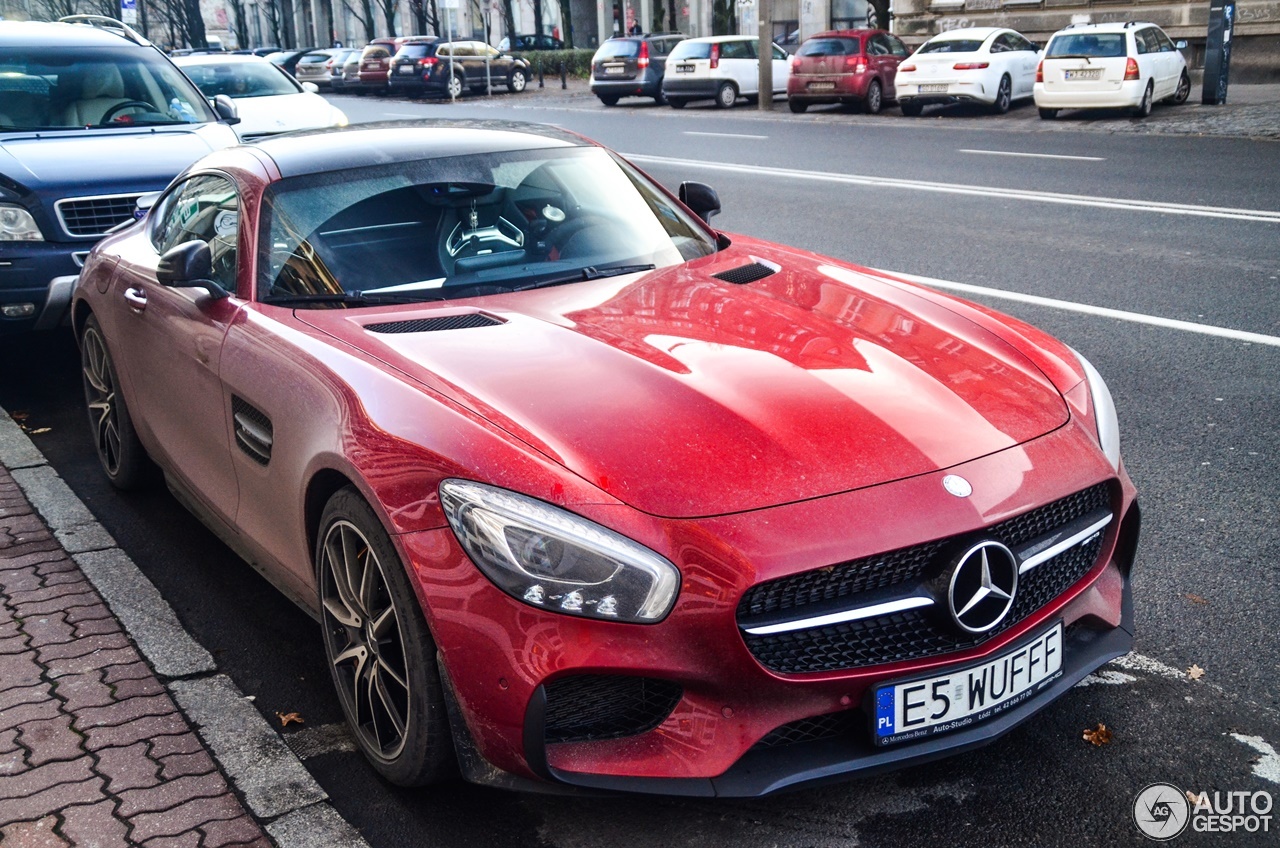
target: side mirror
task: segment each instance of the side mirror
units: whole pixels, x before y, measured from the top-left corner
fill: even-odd
[[[238,110],[233,100],[228,96],[224,94],[219,94],[213,98],[212,105],[221,122],[231,125],[238,124],[241,120],[238,116]]]
[[[680,201],[709,225],[711,217],[721,211],[721,203],[715,190],[709,186],[699,182],[687,181],[680,184],[678,194]]]
[[[1184,39],[1175,42],[1175,47],[1180,50],[1186,49],[1189,43]]]
[[[315,94],[319,92],[319,88],[315,83],[309,82],[304,82],[300,84],[304,90],[309,93]]]
[[[161,190],[140,195],[135,202],[134,220],[139,220],[146,216],[158,201],[163,193]]]
[[[157,266],[156,275],[158,281],[164,285],[172,287],[204,287],[215,298],[227,297],[227,292],[211,280],[212,272],[212,258],[208,243],[197,239],[174,246],[161,256]]]

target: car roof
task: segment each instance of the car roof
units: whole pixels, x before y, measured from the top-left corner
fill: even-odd
[[[955,40],[977,40],[984,41],[993,34],[1012,31],[1005,27],[970,27],[968,28],[954,29],[934,36],[928,40],[932,41]]]
[[[121,32],[92,25],[51,22],[21,21],[0,21],[0,45],[11,47],[122,47],[147,48],[151,45],[141,45],[125,37]]]
[[[759,41],[758,36],[752,35],[721,35],[717,36],[710,36],[686,39],[686,41],[697,43],[701,43],[743,41]]]
[[[193,65],[227,65],[240,64],[273,65],[268,59],[250,54],[204,53],[206,54],[191,54],[183,56],[173,57],[172,60],[179,68]]]
[[[814,34],[805,39],[805,41],[820,38],[839,38],[856,39],[879,32],[886,32],[882,30],[866,28],[853,29],[834,30],[819,32]]]
[[[358,124],[341,128],[284,134],[257,141],[252,145],[271,158],[284,178],[378,165],[391,165],[429,159],[507,151],[597,146],[579,135],[549,125],[489,120],[435,120]]]
[[[1082,32],[1103,32],[1112,33],[1156,25],[1148,21],[1124,21],[1120,22],[1106,22],[1086,24],[1078,24],[1070,26],[1058,31],[1055,35],[1065,32],[1077,33]]]

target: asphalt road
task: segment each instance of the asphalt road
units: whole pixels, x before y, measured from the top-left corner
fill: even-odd
[[[422,116],[502,118],[556,123],[613,145],[670,187],[690,178],[715,184],[725,205],[716,225],[872,266],[993,289],[974,298],[1046,328],[1086,354],[1108,379],[1119,408],[1126,462],[1140,490],[1144,531],[1134,580],[1142,666],[1113,667],[989,748],[911,771],[757,801],[525,796],[461,785],[416,792],[389,788],[323,731],[341,720],[326,674],[316,626],[210,536],[162,490],[123,496],[104,483],[87,439],[74,346],[62,335],[1,345],[0,406],[28,414],[24,422],[53,464],[169,600],[184,623],[265,714],[300,711],[310,735],[291,737],[338,809],[374,846],[554,846],[1099,845],[1144,844],[1129,816],[1138,791],[1161,780],[1195,791],[1264,790],[1280,796],[1280,653],[1280,490],[1276,447],[1280,436],[1280,143],[1242,140],[1020,131],[1010,122],[991,132],[906,121],[863,122],[641,107],[608,110],[587,103],[541,108],[533,98],[497,98],[482,103],[434,104],[340,98],[353,120]],[[1275,845],[1275,835],[1186,833],[1177,845]],[[1080,733],[1102,722],[1115,733],[1109,745],[1089,746]],[[1198,682],[1182,673],[1194,663],[1207,671]],[[1053,300],[1029,303],[1007,298],[1011,292]],[[1217,335],[1214,328],[1271,337]],[[1096,306],[1125,311],[1128,315],[1097,314]]]

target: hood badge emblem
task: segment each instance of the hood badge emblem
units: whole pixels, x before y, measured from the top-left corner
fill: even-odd
[[[964,498],[970,496],[973,491],[971,484],[964,478],[958,475],[951,474],[944,477],[942,481],[942,485],[947,492],[957,497]]]

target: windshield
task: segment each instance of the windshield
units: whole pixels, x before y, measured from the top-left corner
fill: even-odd
[[[264,196],[261,217],[258,293],[260,300],[289,301],[291,306],[330,305],[346,296],[424,300],[449,299],[591,278],[621,267],[666,267],[715,252],[716,246],[704,228],[638,173],[600,148],[560,148],[461,156],[295,177],[272,184]]]
[[[1046,58],[1077,56],[1098,57],[1122,57],[1126,55],[1124,33],[1096,33],[1082,34],[1057,35],[1052,41],[1045,55]]]
[[[198,91],[157,51],[146,48],[83,47],[71,52],[59,47],[0,47],[0,129],[43,130],[111,126],[182,124],[212,122],[218,120]]]
[[[298,94],[301,88],[277,66],[266,62],[247,62],[198,64],[194,63],[184,63],[180,66],[206,96],[210,98],[224,94],[236,99],[269,96]]]
[[[918,54],[941,53],[971,53],[979,51],[983,42],[975,39],[943,39],[928,42],[918,49]]]

